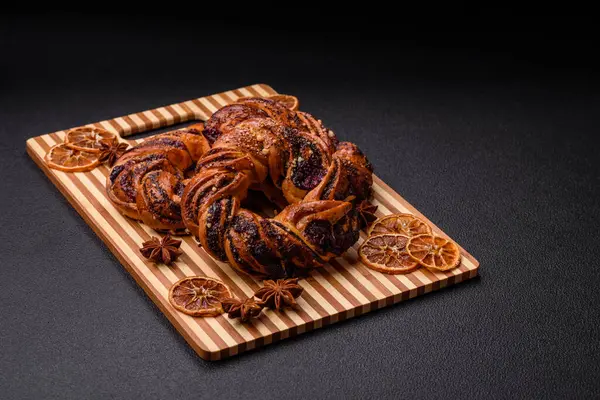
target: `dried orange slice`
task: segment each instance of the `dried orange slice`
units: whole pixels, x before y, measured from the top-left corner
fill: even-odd
[[[285,106],[289,109],[294,111],[298,110],[299,106],[299,101],[297,97],[289,95],[281,94],[277,94],[279,95],[272,95],[268,97],[268,99],[273,100],[284,105]]]
[[[387,233],[398,233],[410,237],[422,234],[431,234],[432,231],[428,224],[416,217],[410,214],[392,214],[383,217],[375,221],[372,225],[368,233],[369,235],[373,235]]]
[[[82,127],[69,130],[66,135],[65,140],[69,147],[79,150],[83,150],[91,152],[99,152],[101,148],[100,142],[105,140],[111,143],[116,137],[116,135],[103,129],[92,127]]]
[[[446,271],[457,267],[460,263],[461,256],[458,246],[453,242],[447,239],[428,234],[411,237],[407,245],[407,249],[410,256],[428,269],[438,271]]]
[[[48,151],[45,157],[45,161],[49,167],[55,169],[66,172],[80,172],[89,171],[99,165],[98,154],[87,151],[82,151],[68,147],[66,144],[62,143],[54,146]]]
[[[221,301],[232,297],[230,289],[221,281],[213,278],[198,276],[194,276],[181,279],[172,286],[169,292],[169,300],[173,307],[182,312],[188,315],[201,317],[216,316],[223,313]]]
[[[399,234],[383,234],[369,237],[360,247],[358,252],[361,259],[366,266],[377,271],[388,274],[398,274],[411,272],[419,266],[418,262],[411,258],[407,251],[406,246],[409,240],[409,237]]]

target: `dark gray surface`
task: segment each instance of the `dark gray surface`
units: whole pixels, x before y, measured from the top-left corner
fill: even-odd
[[[419,46],[402,41],[366,42],[358,34],[294,35],[252,33],[252,28],[187,21],[180,26],[141,19],[96,17],[76,22],[6,18],[0,25],[0,169],[2,173],[0,227],[1,273],[0,282],[0,398],[306,398],[591,397],[600,395],[598,234],[600,165],[593,141],[600,128],[597,78],[583,58],[571,65],[544,53],[554,51],[554,43],[539,51],[533,60],[523,59],[527,45],[517,50]],[[221,362],[211,363],[199,359],[103,244],[25,153],[25,140],[33,136],[259,82],[270,83],[277,91],[298,95],[304,109],[322,118],[342,139],[356,142],[372,160],[377,174],[481,261],[481,278]],[[576,51],[556,43],[559,50],[572,56]]]

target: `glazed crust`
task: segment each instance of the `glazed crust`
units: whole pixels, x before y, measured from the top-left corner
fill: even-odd
[[[131,218],[141,220],[155,230],[177,232],[186,228],[180,214],[180,200],[186,182],[184,178],[186,171],[195,166],[199,158],[210,149],[209,141],[201,133],[204,128],[204,124],[196,124],[185,129],[154,136],[129,150],[117,160],[108,177],[106,186],[109,199],[121,213]]]
[[[321,265],[333,257],[339,256],[357,241],[360,227],[355,205],[371,196],[372,167],[360,150],[352,143],[340,143],[333,132],[308,113],[291,111],[276,101],[260,98],[245,98],[214,113],[205,125],[152,137],[124,154],[113,168],[107,182],[108,197],[123,214],[143,221],[154,229],[176,231],[186,228],[212,257],[226,262],[239,271],[258,278],[274,278],[303,275],[311,268]],[[266,218],[241,207],[250,189],[262,190],[284,209],[274,218]]]

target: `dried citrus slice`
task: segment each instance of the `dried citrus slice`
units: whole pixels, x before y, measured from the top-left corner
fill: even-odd
[[[116,135],[107,131],[106,130],[94,127],[81,127],[69,130],[66,135],[65,140],[69,147],[79,150],[83,150],[91,152],[99,152],[101,147],[100,142],[104,140],[111,142],[116,138]]]
[[[460,263],[461,256],[458,246],[453,242],[444,238],[428,234],[411,237],[407,245],[407,249],[410,256],[428,269],[438,271],[446,271],[457,267]]]
[[[373,235],[387,233],[398,233],[410,237],[422,234],[431,234],[432,232],[428,224],[416,217],[410,214],[392,214],[383,217],[375,221],[372,225],[368,233],[369,235]]]
[[[213,278],[197,276],[182,278],[172,286],[169,292],[169,301],[176,309],[188,315],[201,317],[216,316],[224,312],[220,301],[232,297],[230,289],[221,281]]]
[[[297,97],[289,95],[279,94],[277,95],[272,95],[268,97],[268,99],[273,100],[284,105],[285,106],[289,109],[294,111],[298,110],[299,106],[299,101]]]
[[[406,248],[409,238],[400,234],[383,234],[369,237],[360,247],[358,252],[361,259],[366,266],[377,271],[389,274],[409,273],[418,267],[419,263],[410,257]]]
[[[99,165],[98,154],[87,151],[82,151],[68,147],[66,144],[62,143],[54,146],[48,151],[45,157],[45,161],[49,167],[66,172],[78,172],[89,171]]]

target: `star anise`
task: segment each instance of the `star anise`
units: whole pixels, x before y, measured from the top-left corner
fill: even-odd
[[[365,200],[357,205],[357,209],[359,217],[361,224],[361,228],[366,228],[373,222],[377,219],[375,213],[378,207]]]
[[[246,322],[251,318],[258,316],[261,312],[263,308],[262,302],[258,301],[251,297],[244,300],[233,298],[226,299],[221,301],[222,306],[224,311],[228,313],[228,317],[232,319],[235,318],[240,318],[242,322]]]
[[[291,307],[296,304],[295,299],[299,297],[303,292],[303,288],[297,283],[299,278],[290,278],[292,279],[268,280],[263,281],[264,286],[255,292],[255,297],[260,298],[267,308],[279,310],[287,306]]]
[[[126,152],[129,146],[127,143],[119,143],[117,139],[115,138],[111,140],[104,140],[100,142],[100,146],[99,161],[102,163],[106,163],[112,167],[117,160],[119,158]]]
[[[162,239],[162,240],[156,237],[152,237],[149,241],[144,242],[140,251],[144,257],[157,263],[162,263],[169,265],[178,258],[177,257],[183,253],[179,248],[181,244],[181,240],[172,239],[170,235],[166,234]]]

